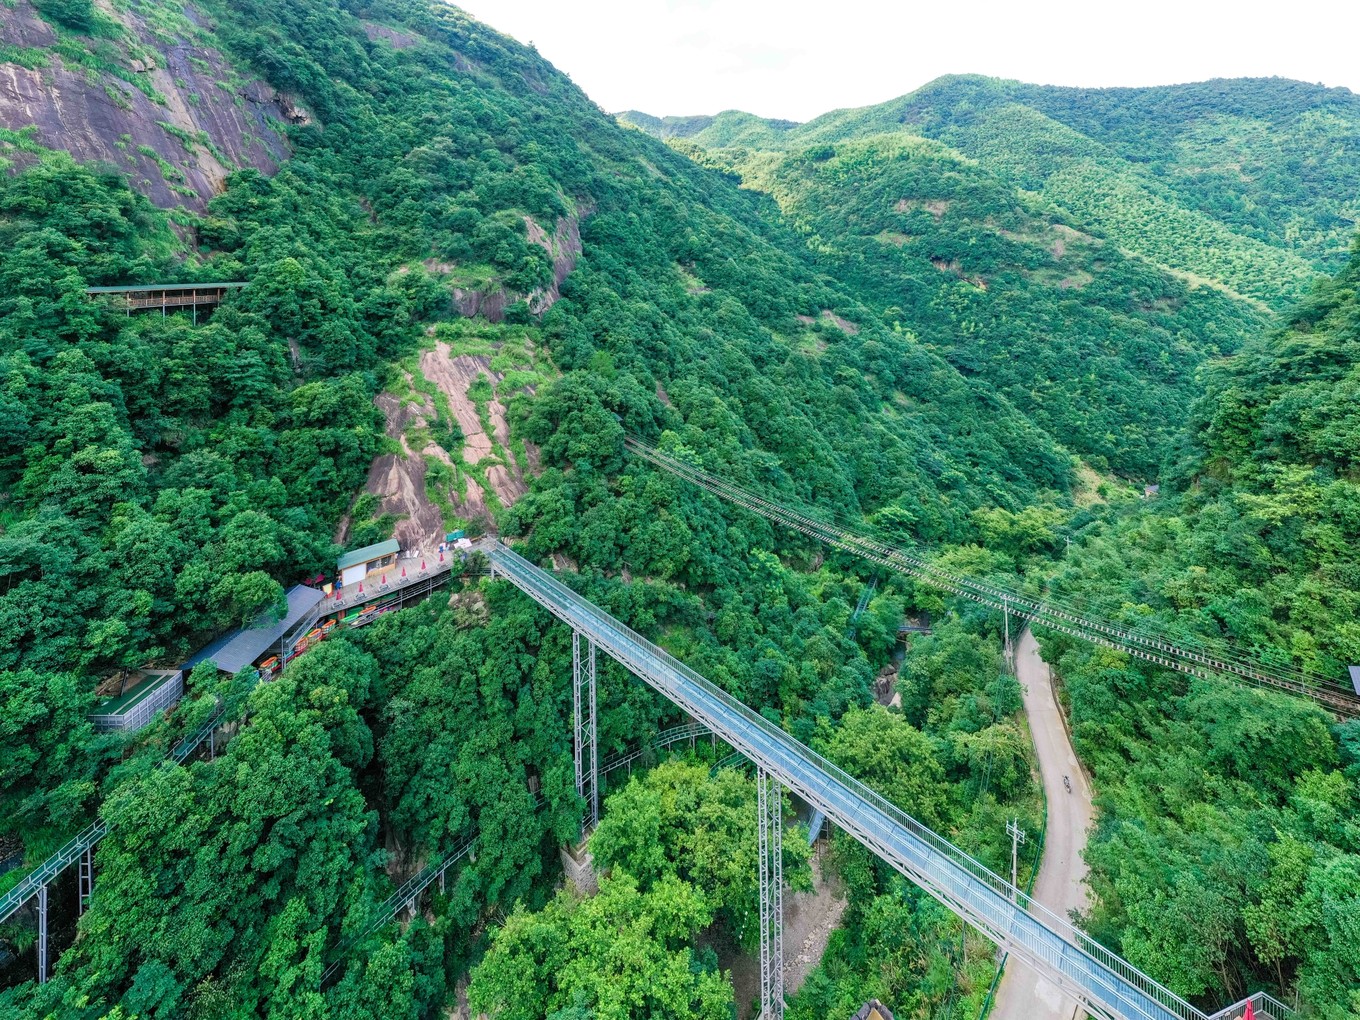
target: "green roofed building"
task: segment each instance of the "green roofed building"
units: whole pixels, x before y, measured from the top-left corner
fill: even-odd
[[[395,566],[401,544],[395,539],[388,540],[345,553],[336,561],[342,587],[347,587],[363,580],[370,572]]]
[[[88,717],[97,733],[119,730],[134,731],[146,726],[158,714],[176,703],[184,695],[183,670],[165,670],[145,669],[123,677],[117,693],[104,699]]]

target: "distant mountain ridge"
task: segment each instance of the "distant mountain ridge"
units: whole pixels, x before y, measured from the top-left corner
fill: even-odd
[[[1360,99],[1351,92],[1280,79],[1246,79],[1138,89],[1073,89],[967,75],[943,77],[910,94],[874,106],[830,112],[800,125],[730,110],[711,116],[657,117],[632,111],[616,116],[703,163],[738,175],[747,188],[770,194],[825,269],[884,317],[915,333],[966,374],[980,376],[1093,465],[1144,478],[1156,475],[1197,391],[1198,366],[1233,351],[1344,261],[1360,208]]]
[[[941,141],[1025,189],[1040,192],[1128,248],[1178,270],[1216,280],[1279,309],[1305,291],[1315,272],[1333,272],[1345,264],[1351,235],[1360,219],[1360,97],[1347,90],[1282,79],[1231,79],[1144,88],[1090,89],[1035,85],[974,75],[942,77],[911,93],[874,106],[829,112],[803,124],[766,120],[734,110],[707,117],[653,117],[629,111],[617,119],[665,139],[682,138],[709,149],[736,147],[780,152],[903,131]],[[1158,238],[1151,228],[1169,218],[1176,222]],[[1231,257],[1214,257],[1214,250],[1231,249]]]

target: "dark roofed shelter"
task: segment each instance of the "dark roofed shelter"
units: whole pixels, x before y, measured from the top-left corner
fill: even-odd
[[[277,645],[283,646],[284,653],[298,631],[305,634],[318,618],[320,604],[324,596],[320,590],[302,585],[296,585],[287,592],[288,609],[284,617],[276,622],[266,611],[250,627],[240,629],[226,635],[197,652],[184,666],[187,670],[204,661],[213,661],[220,670],[233,674],[252,664]]]
[[[160,309],[164,315],[169,309],[192,308],[196,324],[198,308],[215,306],[221,303],[229,290],[240,289],[248,285],[244,282],[209,282],[192,284],[149,284],[118,286],[102,286],[86,288],[86,294],[93,297],[111,297],[120,302],[129,315],[135,310]]]

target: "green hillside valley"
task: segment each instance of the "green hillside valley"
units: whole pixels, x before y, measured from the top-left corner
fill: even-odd
[[[824,1018],[1033,1019],[1028,981],[1064,1016],[1360,1018],[1360,97],[1277,77],[1134,89],[1066,89],[977,76],[945,77],[891,102],[796,123],[737,112],[683,117],[607,112],[535,49],[439,0],[0,0],[0,1016],[40,1020]]]

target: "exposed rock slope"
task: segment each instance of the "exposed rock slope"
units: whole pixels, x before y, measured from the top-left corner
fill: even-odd
[[[507,405],[526,380],[536,361],[532,352],[507,356],[504,344],[491,347],[438,339],[402,374],[409,391],[405,395],[383,392],[375,400],[387,419],[387,434],[401,449],[375,458],[365,489],[381,499],[379,513],[396,517],[393,535],[406,547],[432,548],[448,528],[472,521],[490,524],[494,511],[510,506],[527,492],[527,475],[537,469],[538,452],[530,443],[512,443]],[[507,382],[504,360],[513,360],[516,379]]]
[[[0,18],[0,66],[0,128],[26,133],[29,144],[68,151],[77,161],[113,164],[159,207],[183,206],[201,212],[232,170],[249,167],[271,173],[288,152],[280,129],[285,123],[306,121],[308,114],[267,85],[238,75],[194,20],[151,7],[100,8],[100,34],[118,38],[80,36],[44,20],[28,0],[17,0]],[[21,163],[26,156],[18,147],[0,145],[0,158]]]

